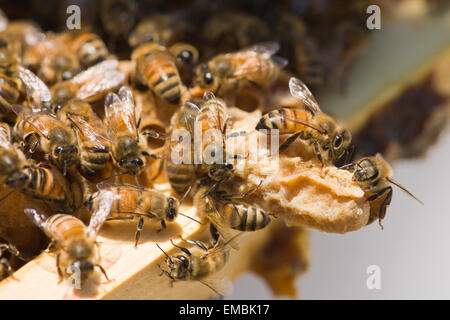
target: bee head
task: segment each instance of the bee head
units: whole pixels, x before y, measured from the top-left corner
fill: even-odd
[[[28,179],[30,177],[25,173],[20,171],[16,171],[16,172],[7,178],[5,182],[6,185],[11,188],[19,187],[23,186]]]
[[[188,274],[190,269],[190,259],[187,257],[183,255],[173,256],[175,257],[166,258],[167,267],[168,266],[170,271],[170,275],[174,278],[178,280],[182,280],[187,279]]]
[[[379,173],[376,167],[373,162],[369,159],[367,158],[363,158],[357,163],[356,168],[353,175],[355,180],[361,182],[369,182],[374,179],[378,177]]]
[[[332,147],[333,160],[337,160],[341,158],[344,154],[349,146],[351,142],[352,137],[350,132],[349,130],[344,128],[336,134],[331,142],[332,144],[331,149]]]
[[[75,275],[79,276],[80,281],[83,282],[87,280],[91,275],[94,271],[94,265],[92,262],[88,261],[83,261],[77,260],[68,267],[68,273],[71,274],[75,273]]]
[[[119,166],[129,172],[133,174],[140,172],[145,165],[145,159],[141,157],[129,155],[119,160]]]
[[[208,64],[204,63],[197,67],[196,72],[196,82],[201,88],[205,88],[212,91],[216,91],[216,89],[218,86],[218,80],[216,76],[209,67]]]

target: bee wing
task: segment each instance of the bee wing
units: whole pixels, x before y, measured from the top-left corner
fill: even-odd
[[[251,51],[256,53],[262,55],[264,59],[269,59],[278,51],[280,47],[278,43],[276,42],[262,42],[246,48],[240,51],[246,52],[244,51]]]
[[[95,237],[103,224],[106,220],[110,213],[113,201],[114,201],[114,195],[112,191],[107,191],[100,194],[98,209],[92,213],[91,219],[88,227],[87,228],[87,232],[89,237]]]
[[[50,232],[48,225],[47,220],[48,217],[43,213],[33,208],[26,208],[25,207],[24,212],[28,218],[46,233],[46,235],[52,239],[54,240],[54,235]],[[58,241],[60,239],[55,239],[56,240]]]
[[[41,114],[47,116],[52,116],[49,109],[45,108],[41,110],[33,110],[29,107],[17,104],[12,104],[11,108],[16,115],[23,117],[25,122],[31,116],[37,114]],[[46,123],[40,118],[33,119],[32,127],[35,129],[36,133],[48,139],[49,139],[50,129]]]
[[[224,121],[221,121],[221,118],[217,111],[216,113],[210,106],[208,113],[208,117],[206,118],[206,122],[211,129],[217,129],[222,130],[222,126],[224,125]],[[213,93],[207,90],[204,94],[203,99],[206,101],[210,100],[217,99]],[[199,113],[196,120],[198,121],[200,114],[200,113]],[[200,111],[201,112],[201,108]]]
[[[213,291],[219,296],[222,298],[225,297],[230,297],[233,293],[233,285],[231,281],[226,277],[216,278],[218,277],[210,277],[201,280],[197,280],[200,282],[204,285],[208,287]]]
[[[4,12],[0,10],[0,32],[5,30],[8,24],[8,19]]]
[[[147,190],[149,189],[142,189],[144,188],[138,189],[140,188],[135,185],[134,185],[118,182],[106,182],[104,181],[97,184],[98,191],[99,190],[109,190],[113,188],[120,188],[118,187],[126,188],[130,188],[137,191]],[[117,195],[116,195],[115,197],[121,197]]]
[[[11,149],[15,147],[12,145],[10,135],[6,128],[1,125],[0,126],[0,147],[7,149]]]
[[[117,132],[127,131],[133,138],[137,139],[138,135],[136,121],[134,100],[130,88],[122,87],[119,91],[119,95],[111,92],[105,97],[105,123],[110,130],[110,136],[115,137]]]
[[[77,115],[71,115],[69,119],[73,122],[75,126],[78,130],[86,139],[90,141],[92,147],[102,150],[107,150],[110,142],[110,139],[99,133],[96,127],[92,125],[81,117]]]
[[[314,114],[321,112],[321,110],[318,103],[306,85],[302,81],[297,78],[293,77],[291,77],[289,81],[289,87],[291,95],[300,99],[310,111]]]
[[[77,75],[70,81],[80,86],[80,87],[77,93],[77,98],[84,100],[103,92],[106,92],[115,88],[122,84],[125,79],[125,75],[116,69],[118,65],[118,60],[106,60],[91,67]]]
[[[19,76],[25,85],[27,94],[32,100],[34,109],[40,109],[43,103],[47,103],[51,101],[52,97],[51,93],[49,89],[45,83],[31,71],[19,65]]]

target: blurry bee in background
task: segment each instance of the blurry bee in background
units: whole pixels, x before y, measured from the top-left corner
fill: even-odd
[[[99,36],[93,33],[89,32],[68,32],[60,37],[62,38],[73,53],[75,53],[83,69],[88,68],[105,60],[109,57],[109,52],[107,46]]]
[[[104,192],[98,202],[98,208],[92,214],[89,226],[86,227],[82,221],[72,215],[62,214],[57,214],[49,217],[35,209],[27,208],[24,210],[26,215],[39,227],[43,230],[52,241],[56,242],[58,249],[58,253],[56,259],[56,263],[58,274],[61,280],[68,277],[74,273],[79,271],[81,285],[93,274],[95,266],[99,268],[107,280],[109,280],[104,269],[98,262],[98,258],[94,247],[97,234],[109,214],[113,200],[113,196],[111,192]]]
[[[188,191],[196,176],[196,171],[193,159],[193,147],[194,127],[194,123],[199,112],[198,108],[192,108],[190,104],[186,104],[175,112],[171,119],[171,123],[169,132],[170,138],[167,144],[165,161],[166,175],[172,188],[179,194],[183,195]],[[185,150],[181,148],[183,143],[187,142],[180,139],[174,139],[173,135],[177,133],[177,130],[183,130],[179,132],[186,132],[190,134],[189,139],[191,139],[190,144],[191,148],[189,161],[183,161],[183,163],[175,163],[172,158],[172,152],[176,152],[178,149]],[[184,137],[181,139],[185,139],[188,137]]]
[[[0,32],[4,31],[7,27],[9,21],[6,15],[3,10],[0,9]]]
[[[192,32],[192,28],[185,20],[182,16],[175,13],[170,14],[153,14],[140,21],[133,31],[131,33],[128,40],[130,47],[135,48],[147,42],[153,42],[165,46],[173,44],[179,41],[183,41],[189,39],[188,34]]]
[[[193,80],[194,66],[196,66],[198,62],[199,57],[199,53],[197,49],[193,46],[187,43],[180,42],[175,44],[168,48],[168,50],[175,58],[175,63],[181,79],[184,84],[187,85],[191,84]]]
[[[280,135],[287,134],[292,134],[280,146],[279,151],[281,152],[289,147],[290,144],[299,138],[308,142],[312,147],[314,152],[321,163],[331,163],[341,158],[347,151],[351,141],[351,134],[347,129],[340,126],[333,118],[322,112],[317,102],[310,91],[302,81],[296,78],[291,78],[289,82],[289,87],[292,95],[300,99],[304,105],[304,108],[283,108],[272,111],[263,116],[259,121],[255,129],[258,130],[264,129],[269,131],[273,129],[278,129]]]
[[[168,52],[166,48],[155,43],[147,43],[134,50],[132,54],[132,59],[136,64],[136,77],[139,82],[147,86],[159,96],[166,101],[172,104],[179,104],[181,97],[181,89],[182,83],[176,66],[174,57]]]
[[[81,151],[80,158],[80,164],[82,173],[88,177],[92,177],[102,171],[109,159],[110,143],[107,137],[108,135],[106,127],[103,122],[93,110],[90,104],[84,101],[77,99],[73,99],[66,103],[62,107],[57,113],[57,118],[68,125],[73,127],[78,136],[78,139]]]
[[[119,220],[139,218],[135,239],[135,246],[137,246],[144,223],[144,218],[160,221],[163,229],[166,229],[166,222],[173,222],[180,213],[178,200],[172,197],[168,197],[163,193],[157,190],[144,188],[142,189],[132,185],[115,183],[108,183],[102,182],[97,185],[99,191],[88,198],[84,205],[91,211],[98,210],[99,200],[105,192],[109,192],[113,194],[113,201],[108,220]]]
[[[51,34],[47,34],[44,40],[34,45],[27,48],[24,53],[23,64],[37,73],[38,77],[42,79],[47,84],[51,84],[72,78],[76,74],[80,71],[80,68],[78,60],[75,54],[70,51],[62,41],[56,36]]]
[[[9,244],[0,244],[0,281],[12,275],[13,271],[13,269],[8,258],[8,253],[10,257],[12,255],[13,255],[19,258],[20,260],[25,261],[27,260],[13,245]]]
[[[119,37],[126,38],[135,24],[135,16],[137,5],[134,0],[103,0],[101,4],[100,12],[100,16],[103,27],[106,31],[113,38],[108,42],[111,43],[110,48],[113,52],[115,47],[115,43]]]
[[[391,183],[395,185],[407,193],[407,194],[422,204],[424,203],[416,197],[398,182],[392,178],[393,170],[378,152],[375,156],[362,158],[359,160],[341,167],[341,168],[354,168],[353,179],[356,180],[365,193],[367,200],[371,202],[371,207],[369,220],[367,224],[371,224],[377,218],[382,229],[383,227],[380,221],[384,219],[386,213],[386,209],[390,204],[392,197],[392,190]]]
[[[218,11],[219,13],[214,15],[208,20],[203,28],[203,38],[207,40],[208,46],[201,51],[206,53],[207,58],[212,56],[207,54],[211,48],[214,48],[214,52],[228,52],[251,46],[253,44],[268,41],[271,37],[271,32],[267,24],[262,20],[256,16],[249,15],[241,12],[224,12]]]
[[[104,97],[108,92],[120,86],[125,81],[125,75],[121,72],[117,70],[118,64],[118,60],[107,60],[97,64],[78,74],[74,77],[72,79],[55,84],[51,90],[52,104],[56,111],[60,109],[64,103],[74,98],[83,100],[87,102],[92,102]]]
[[[46,85],[35,75],[27,69],[19,66],[19,74],[26,87],[28,96],[32,99],[33,107],[31,108],[15,104],[11,107],[18,117],[13,132],[15,139],[22,142],[28,153],[34,153],[38,148],[47,155],[50,161],[61,169],[63,169],[65,175],[68,168],[76,163],[79,158],[79,153],[78,142],[74,132],[62,122],[56,118],[49,108],[49,103],[51,99],[51,94]]]
[[[12,50],[10,50],[7,43],[0,43],[0,114],[4,115],[11,110],[11,104],[18,102],[20,96],[23,91],[23,85],[21,81],[18,76],[18,60],[16,56]]]
[[[137,176],[144,168],[146,164],[146,156],[154,158],[160,157],[147,152],[147,141],[143,134],[138,132],[138,121],[136,121],[135,104],[132,92],[128,87],[123,86],[119,90],[117,94],[111,92],[106,96],[105,103],[105,117],[104,122],[109,131],[108,135],[111,142],[111,155],[115,163],[127,173],[135,176],[138,184]]]
[[[220,296],[224,296],[228,288],[232,284],[226,279],[214,279],[209,277],[223,268],[226,264],[229,258],[230,253],[230,249],[227,242],[225,242],[220,239],[214,241],[212,245],[208,246],[199,241],[186,240],[181,239],[187,243],[198,246],[190,250],[184,247],[178,246],[171,241],[174,246],[181,250],[184,254],[170,256],[157,244],[158,248],[163,252],[166,257],[165,261],[168,271],[159,265],[161,275],[166,274],[172,281],[198,281],[212,290]]]
[[[22,176],[22,168],[28,164],[25,157],[23,153],[12,144],[11,130],[8,124],[4,123],[0,123],[0,175],[2,182],[5,182],[8,178]]]
[[[207,63],[197,66],[196,70],[195,83],[205,89],[217,93],[233,90],[250,89],[261,89],[269,87],[278,77],[281,69],[287,64],[287,60],[279,57],[271,57],[279,50],[279,45],[274,42],[264,42],[236,52],[219,55],[213,58]]]
[[[16,57],[20,60],[22,57],[27,47],[32,46],[43,40],[45,36],[39,26],[33,22],[27,21],[22,21],[12,21],[8,22],[5,29],[0,32],[0,37],[1,41],[7,43],[9,48]]]

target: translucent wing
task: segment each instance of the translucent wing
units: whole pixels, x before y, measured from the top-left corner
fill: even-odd
[[[68,118],[74,123],[75,127],[85,139],[89,141],[89,145],[97,149],[104,150],[109,150],[110,139],[99,132],[97,125],[103,125],[103,123],[95,125],[88,122],[78,115],[72,115]]]
[[[289,87],[291,94],[295,97],[299,98],[310,111],[314,114],[321,112],[321,110],[318,103],[306,85],[300,80],[294,77],[291,77],[289,83]]]
[[[116,137],[118,133],[125,133],[137,140],[138,135],[135,112],[135,106],[133,97],[130,89],[126,87],[122,87],[117,94],[110,92],[105,99],[105,123],[108,127],[110,131],[110,135],[112,138]]]
[[[49,231],[47,220],[48,217],[43,213],[33,208],[26,208],[25,207],[24,212],[28,218],[46,233],[48,237],[53,238],[52,234]]]
[[[7,124],[4,124],[0,125],[0,147],[7,149],[12,149],[14,148],[11,142],[10,131],[10,130]]]
[[[52,98],[51,93],[49,89],[42,80],[39,79],[34,73],[27,69],[19,65],[19,76],[25,85],[27,94],[32,100],[34,108],[39,109],[43,107],[43,103],[49,103]]]
[[[251,51],[256,53],[262,55],[264,59],[269,59],[278,51],[280,47],[278,43],[276,42],[262,42],[246,48],[240,51]]]
[[[232,296],[233,292],[233,285],[231,281],[226,277],[217,278],[217,277],[212,276],[198,281],[209,288],[214,292],[221,298],[228,297]]]
[[[92,213],[91,219],[87,230],[89,237],[95,237],[103,224],[106,220],[110,213],[112,205],[114,200],[114,196],[113,192],[109,191],[105,191],[99,195],[98,209]]]
[[[84,100],[88,100],[97,95],[111,90],[117,87],[124,82],[125,78],[124,74],[116,69],[118,65],[118,60],[106,60],[91,67],[77,75],[70,81],[76,84],[80,87],[77,93],[77,98]]]
[[[50,110],[46,108],[41,110],[33,110],[29,107],[16,104],[12,104],[11,108],[16,115],[22,117],[23,120],[28,122],[33,127],[35,132],[39,135],[45,138],[49,139],[50,129],[50,124],[53,122],[60,122],[50,114]],[[35,115],[41,115],[41,117],[35,117],[31,120],[29,120],[31,116]],[[57,125],[61,125],[60,123]]]
[[[220,104],[224,105],[224,101],[216,97],[211,91],[205,92],[203,97],[205,101],[214,100],[218,100],[218,104],[208,104],[206,109],[202,108],[197,116],[196,121],[204,121],[210,129],[217,129],[222,131],[224,125],[226,120],[226,110],[219,107]],[[208,129],[203,127],[202,130],[204,131]]]

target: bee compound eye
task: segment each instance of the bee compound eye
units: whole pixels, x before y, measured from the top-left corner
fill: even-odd
[[[213,83],[214,81],[214,79],[212,73],[208,71],[204,73],[204,79],[205,83],[209,85]]]
[[[180,52],[179,56],[182,61],[189,63],[192,61],[193,56],[192,52],[186,49]]]
[[[339,147],[341,146],[343,142],[343,138],[339,135],[338,134],[335,138],[334,143],[334,147]]]

